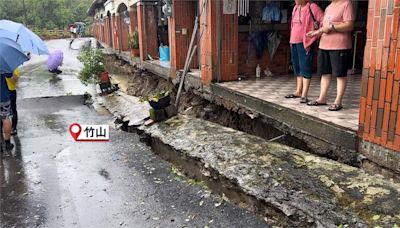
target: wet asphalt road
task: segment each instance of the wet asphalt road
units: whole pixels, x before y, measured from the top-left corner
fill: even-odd
[[[266,225],[260,218],[227,202],[222,203],[221,197],[211,193],[200,184],[181,176],[172,166],[155,155],[150,148],[140,142],[137,135],[114,129],[111,116],[104,110],[95,110],[84,105],[81,94],[92,88],[80,84],[75,77],[81,66],[75,59],[76,52],[68,49],[68,40],[49,41],[49,49],[63,49],[67,55],[63,69],[65,73],[55,80],[52,75],[47,73],[44,65],[45,57],[36,57],[28,64],[22,68],[22,75],[18,93],[18,106],[20,119],[18,137],[13,138],[16,147],[11,155],[3,156],[0,162],[0,227],[157,227],[265,227]],[[75,143],[67,130],[69,125],[74,122],[85,124],[110,124],[111,128],[110,137],[112,141],[105,143]]]

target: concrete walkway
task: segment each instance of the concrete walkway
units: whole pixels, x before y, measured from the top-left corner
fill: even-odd
[[[126,122],[132,118],[132,125],[138,126],[138,129],[151,137],[151,144],[158,152],[168,154],[169,159],[194,164],[186,169],[190,172],[195,173],[212,182],[220,181],[219,188],[229,196],[236,197],[236,202],[249,206],[259,213],[275,217],[283,225],[330,227],[345,225],[352,227],[371,227],[375,226],[388,227],[397,227],[400,223],[400,185],[385,180],[380,176],[371,176],[359,169],[313,155],[302,151],[278,144],[269,142],[257,137],[209,122],[187,116],[179,116],[162,123],[155,124],[150,127],[143,127],[138,120],[144,116],[147,111],[147,107],[142,105],[137,116],[131,107],[140,107],[136,100],[122,93],[102,98],[102,104],[116,115],[123,117]],[[232,188],[237,192],[232,194]]]

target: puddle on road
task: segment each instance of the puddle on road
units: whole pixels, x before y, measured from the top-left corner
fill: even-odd
[[[60,134],[64,134],[65,133],[65,129],[67,129],[67,126],[61,123],[63,122],[59,119],[63,117],[62,116],[55,114],[51,114],[49,115],[41,116],[40,118],[43,123],[43,125],[47,127],[49,129]]]

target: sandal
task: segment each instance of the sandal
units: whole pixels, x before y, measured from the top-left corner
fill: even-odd
[[[303,103],[308,103],[309,101],[310,100],[306,97],[301,97],[300,103],[305,104]]]
[[[344,107],[340,104],[333,104],[327,109],[330,111],[338,111],[342,109]]]
[[[323,106],[328,104],[326,103],[320,103],[319,101],[315,100],[313,101],[311,101],[306,104],[309,106]]]
[[[284,97],[288,99],[291,98],[299,98],[301,97],[294,94],[289,94]]]

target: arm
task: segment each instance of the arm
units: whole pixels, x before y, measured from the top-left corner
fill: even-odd
[[[306,34],[310,37],[319,36],[323,34],[323,33],[338,32],[345,32],[352,31],[354,27],[354,22],[352,21],[345,21],[347,22],[343,22],[337,25],[331,26],[327,26],[323,27],[318,30],[312,31]]]
[[[330,31],[337,32],[348,32],[353,30],[354,26],[354,21],[346,21],[341,23],[330,27]]]
[[[16,84],[17,82],[18,81],[20,72],[19,69],[17,69],[13,72],[12,77],[12,79]]]
[[[13,74],[12,79],[15,83],[17,83],[19,78],[17,75]]]

